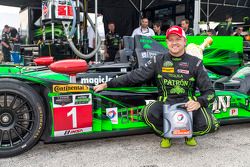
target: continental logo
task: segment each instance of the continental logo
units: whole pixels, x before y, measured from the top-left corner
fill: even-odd
[[[74,92],[88,92],[89,90],[89,86],[85,85],[71,84],[67,85],[53,85],[53,92],[57,93],[61,93]]]

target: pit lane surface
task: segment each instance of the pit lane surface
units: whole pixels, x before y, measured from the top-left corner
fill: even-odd
[[[223,126],[218,132],[197,138],[199,145],[192,148],[187,146],[183,143],[183,139],[174,140],[171,149],[163,149],[159,147],[160,139],[152,134],[114,138],[65,143],[49,144],[38,144],[31,150],[19,156],[5,159],[0,159],[0,167],[65,167],[81,167],[104,166],[112,167],[119,166],[123,167],[127,166],[144,167],[163,167],[167,166],[184,167],[195,166],[210,167],[232,167],[230,166],[239,167],[250,167],[250,124],[241,124],[237,125]]]

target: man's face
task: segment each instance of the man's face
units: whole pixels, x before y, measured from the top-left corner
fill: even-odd
[[[181,25],[182,29],[187,30],[189,25],[188,24],[187,25],[185,21],[181,21]]]
[[[153,28],[154,32],[159,32],[160,30],[160,26],[154,25]]]
[[[4,28],[4,30],[7,34],[8,33],[10,32],[10,28]]]
[[[181,56],[184,52],[185,51],[186,39],[183,37],[181,37],[175,34],[170,34],[167,39],[167,43],[169,51],[171,55],[177,57]]]
[[[115,25],[113,24],[108,24],[108,29],[112,32],[114,32],[115,28]]]
[[[239,34],[240,35],[243,31],[243,27],[238,27],[236,30],[237,34]]]
[[[212,36],[213,35],[212,32],[207,32],[205,33],[209,36]]]
[[[141,27],[143,28],[147,28],[148,26],[148,19],[142,19],[141,22]]]

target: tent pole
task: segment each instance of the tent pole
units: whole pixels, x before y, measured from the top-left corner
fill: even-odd
[[[97,47],[98,43],[97,39],[98,41],[97,35],[98,37],[98,28],[97,19],[98,15],[97,17],[98,13],[98,8],[97,10],[98,4],[98,0],[95,0],[95,31],[96,29],[95,34],[95,47]],[[98,52],[96,52],[95,55],[95,62],[96,62],[100,61],[98,59]]]
[[[140,7],[139,11],[140,9],[139,18],[139,27],[140,25],[140,21],[143,16],[142,11],[142,2],[143,4],[142,0],[140,0]]]
[[[209,7],[210,5],[209,4],[209,0],[207,0],[207,31],[209,28],[209,18],[210,14],[209,16],[209,9],[210,11]]]
[[[201,5],[200,0],[195,0],[194,9],[194,24],[193,22],[194,32],[195,34],[199,34],[200,32],[199,26],[200,18],[200,13],[201,9],[200,11],[201,6],[199,5]]]

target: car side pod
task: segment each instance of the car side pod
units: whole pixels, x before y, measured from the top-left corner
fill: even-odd
[[[50,56],[45,56],[37,58],[36,58],[33,60],[36,65],[39,66],[48,66],[52,63],[54,62],[54,57]]]
[[[85,60],[75,59],[68,59],[66,60],[62,60],[55,62],[51,64],[50,63],[49,69],[50,69],[54,72],[58,73],[67,74],[70,76],[70,83],[76,83],[76,74],[82,72],[86,72],[88,69],[88,65],[86,61]]]
[[[186,104],[184,103],[179,103],[171,106],[166,104],[163,105],[163,125],[164,137],[167,138],[183,138],[185,137],[190,138],[192,137],[193,129],[193,117],[192,112],[189,112],[185,110],[185,109],[181,107]]]

